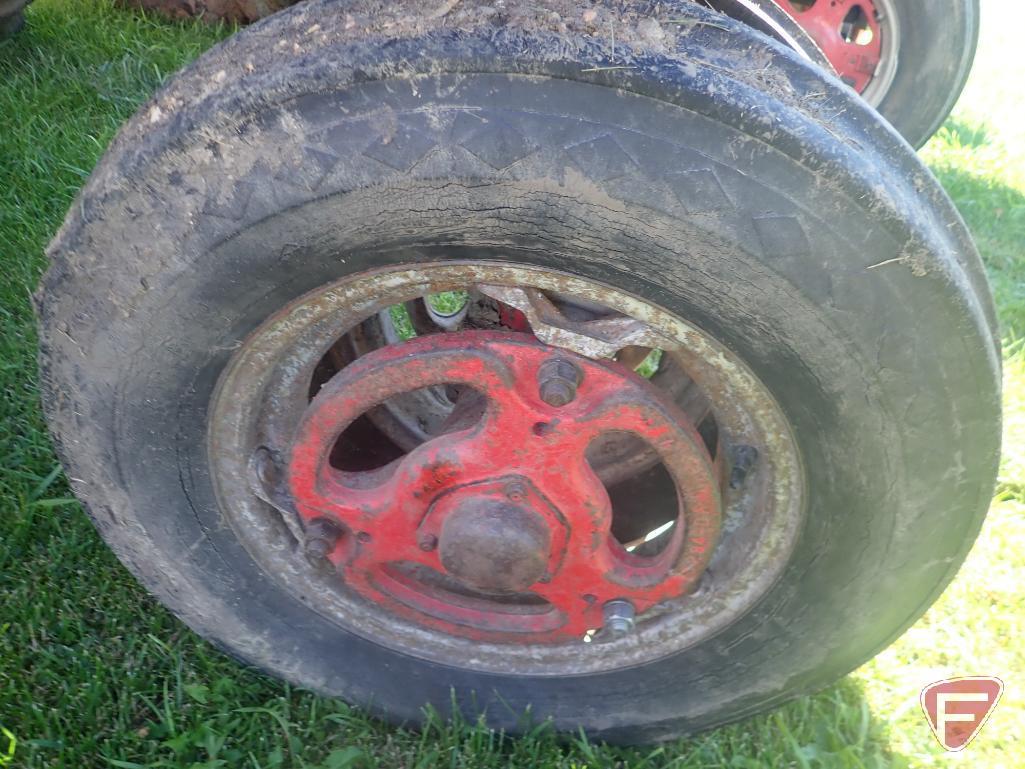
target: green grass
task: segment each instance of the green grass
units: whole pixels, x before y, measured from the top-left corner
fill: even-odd
[[[580,738],[562,744],[544,730],[521,740],[508,739],[473,724],[432,723],[422,734],[389,727],[343,705],[296,690],[237,665],[191,633],[150,598],[112,557],[69,494],[46,436],[37,401],[34,330],[29,295],[44,267],[43,248],[118,125],[165,77],[229,31],[162,23],[114,10],[101,0],[36,0],[24,35],[0,48],[0,405],[0,765],[32,767],[567,767],[824,767],[941,766],[951,761],[936,747],[917,709],[919,687],[948,674],[999,674],[1009,683],[1003,704],[963,759],[975,767],[1021,766],[1025,648],[1019,637],[1025,614],[1025,217],[1025,73],[1016,32],[1025,26],[1025,8],[1015,0],[987,0],[978,67],[954,117],[923,152],[973,228],[990,271],[1004,325],[1007,416],[1005,450],[999,492],[986,527],[964,570],[936,606],[893,647],[831,689],[738,725],[655,749],[619,750],[591,744]],[[10,738],[18,741],[7,761]]]

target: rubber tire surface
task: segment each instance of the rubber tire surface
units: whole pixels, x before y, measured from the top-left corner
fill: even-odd
[[[615,742],[651,742],[736,720],[828,684],[882,649],[918,617],[952,578],[979,530],[991,495],[999,449],[999,360],[991,302],[977,254],[955,209],[907,145],[859,100],[770,40],[690,4],[665,10],[680,31],[671,50],[638,50],[616,40],[617,71],[599,68],[613,56],[604,39],[501,26],[459,31],[425,23],[407,37],[348,36],[337,3],[316,1],[273,16],[224,42],[178,76],[122,130],[77,200],[50,249],[52,264],[37,293],[45,409],[68,476],[104,538],[139,579],[193,629],[239,658],[312,690],[344,698],[398,722],[418,723],[423,703],[485,711],[491,725],[517,732],[524,707],[564,728]],[[206,403],[233,349],[267,316],[306,291],[353,273],[390,263],[463,257],[539,264],[622,287],[699,324],[740,355],[771,390],[789,419],[804,461],[808,502],[800,537],[781,578],[749,613],[711,639],[654,662],[600,675],[542,677],[477,671],[400,654],[349,631],[287,593],[240,547],[213,500],[206,456]]]
[[[876,108],[914,147],[921,147],[940,127],[952,110],[969,76],[977,45],[980,23],[980,0],[894,0],[900,19],[900,39],[899,61],[894,80]]]
[[[31,0],[0,0],[0,40],[13,36],[23,28],[25,23],[24,10]]]

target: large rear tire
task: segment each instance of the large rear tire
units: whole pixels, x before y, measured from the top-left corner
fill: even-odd
[[[618,743],[659,740],[733,721],[830,683],[880,650],[914,621],[952,578],[977,534],[990,499],[998,456],[1000,375],[993,310],[978,256],[954,208],[914,154],[859,100],[765,37],[687,3],[664,11],[674,23],[655,28],[639,14],[622,16],[614,52],[601,32],[508,24],[453,30],[437,19],[346,30],[344,3],[324,1],[293,8],[224,42],[178,76],[124,128],[80,195],[50,250],[52,264],[39,289],[42,382],[47,415],[71,484],[111,547],[138,578],[192,628],[238,657],[300,685],[359,704],[398,722],[419,722],[422,705],[480,711],[493,727],[521,731],[525,712]],[[356,595],[304,558],[293,527],[251,487],[252,459],[295,456],[294,436],[324,352],[396,291],[407,298],[445,288],[471,268],[474,283],[533,283],[559,302],[565,293],[595,298],[678,339],[690,376],[704,383],[724,444],[757,443],[758,461],[722,489],[726,520],[704,583],[603,646],[554,641],[535,654],[504,638],[476,643]],[[268,435],[249,416],[262,408],[280,429]],[[254,476],[276,489],[275,467]],[[535,438],[509,433],[503,448]],[[744,577],[753,558],[763,579]]]

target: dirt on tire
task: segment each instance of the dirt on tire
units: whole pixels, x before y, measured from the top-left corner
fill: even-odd
[[[238,23],[251,23],[293,4],[293,0],[120,0],[119,4],[125,7],[142,9],[175,19],[199,18],[212,23],[223,21]]]

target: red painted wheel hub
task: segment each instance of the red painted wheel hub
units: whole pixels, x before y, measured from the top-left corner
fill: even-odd
[[[395,613],[429,627],[484,641],[561,642],[602,626],[604,604],[617,598],[630,601],[638,614],[693,589],[706,566],[719,534],[721,506],[717,471],[702,440],[691,423],[656,387],[618,363],[596,361],[545,346],[529,335],[475,330],[425,336],[365,354],[328,381],[306,410],[291,448],[288,471],[291,492],[308,532],[329,532],[322,550],[348,588]],[[653,448],[676,484],[680,511],[664,548],[652,557],[630,553],[611,535],[612,509],[608,493],[585,459],[585,451],[596,437],[611,432],[633,433]],[[455,410],[443,431],[383,468],[360,473],[332,467],[332,451],[341,434],[356,418],[393,396],[430,385],[459,387]]]
[[[813,2],[794,0],[777,0],[780,6],[796,20],[818,45],[841,77],[860,93],[864,92],[876,72],[882,57],[882,31],[877,10],[872,0],[817,0]]]

